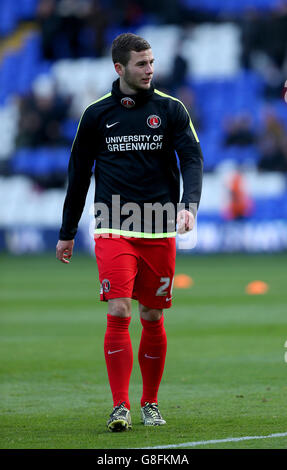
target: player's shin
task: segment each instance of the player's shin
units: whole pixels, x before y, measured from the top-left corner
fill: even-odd
[[[106,363],[110,386],[113,398],[113,405],[115,406],[120,403],[125,402],[126,408],[130,409],[129,394],[129,385],[133,362],[133,352],[128,327],[129,329],[130,317],[124,318],[107,314],[107,327],[104,342],[104,350]]]
[[[143,386],[143,391],[141,401],[141,406],[144,406],[146,402],[151,403],[157,403],[157,399],[158,391],[161,381],[164,369],[167,347],[167,343],[166,332],[164,326],[164,319],[162,314],[160,320],[154,321],[148,321],[141,318],[141,322],[143,327],[138,356],[142,376]]]

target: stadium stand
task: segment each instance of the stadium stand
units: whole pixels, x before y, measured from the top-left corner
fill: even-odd
[[[222,3],[217,0],[201,0],[200,4],[195,0],[181,0],[182,5],[183,5],[189,9],[193,9],[211,12],[214,14],[222,15],[233,14],[239,15],[244,14],[245,11],[253,8],[260,11],[269,12],[278,6],[278,0],[242,0],[239,2],[236,0],[226,0],[223,9],[222,7]]]
[[[285,38],[287,44],[287,29],[277,27],[287,22],[287,2],[272,0],[229,0],[223,3],[218,0],[180,0],[174,19],[170,16],[175,10],[173,1],[166,2],[166,16],[159,11],[161,2],[154,6],[149,2],[134,2],[133,9],[128,4],[120,14],[119,2],[108,1],[20,0],[16,2],[2,0],[0,4],[0,125],[1,140],[0,157],[0,197],[3,202],[0,213],[0,230],[17,224],[48,225],[57,229],[65,191],[66,175],[70,149],[81,114],[87,105],[108,91],[115,74],[109,55],[109,48],[115,35],[127,30],[138,33],[150,41],[157,59],[155,82],[158,87],[190,103],[188,107],[197,129],[205,159],[205,174],[200,219],[224,221],[224,202],[229,195],[222,178],[228,178],[234,170],[242,172],[247,182],[247,190],[253,202],[253,209],[247,220],[283,220],[287,215],[286,173],[287,169],[287,105],[283,98],[283,87],[287,66],[287,57],[277,45]],[[271,29],[274,20],[277,30],[271,48],[250,34],[250,25],[258,24]],[[45,108],[49,99],[53,101],[50,114],[37,108],[37,95]],[[27,139],[27,127],[31,133],[36,126],[39,139]],[[51,127],[51,120],[57,127],[57,138],[48,131]],[[266,184],[274,189],[266,198]],[[272,123],[266,121],[269,114],[274,116]],[[17,209],[19,203],[25,208],[23,213]],[[42,208],[45,199],[45,218]],[[51,31],[55,32],[51,43]]]

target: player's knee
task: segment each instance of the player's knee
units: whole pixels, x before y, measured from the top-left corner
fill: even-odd
[[[151,321],[155,321],[160,320],[161,317],[163,313],[163,310],[159,309],[154,309],[144,306],[140,304],[139,307],[140,315],[144,320]]]
[[[131,304],[130,299],[112,299],[108,301],[109,307],[109,312],[107,312],[111,315],[118,316],[123,318],[125,317],[129,317],[131,314]]]

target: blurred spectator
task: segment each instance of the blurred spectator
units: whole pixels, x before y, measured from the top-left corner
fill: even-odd
[[[103,56],[106,52],[107,45],[105,36],[107,27],[108,27],[110,22],[109,20],[111,11],[107,7],[103,7],[100,0],[91,0],[90,3],[89,10],[87,14],[87,27],[92,33],[92,47],[95,55],[99,57]]]
[[[256,135],[252,127],[252,119],[249,113],[245,112],[240,114],[236,116],[230,117],[224,122],[225,130],[224,145],[227,146],[237,145],[238,146],[246,146],[254,144],[256,140]]]
[[[105,38],[105,33],[108,22],[108,9],[101,6],[100,0],[40,0],[37,11],[37,19],[42,35],[42,48],[44,58],[51,61],[63,58],[75,58],[97,56],[102,56],[105,52],[106,47]]]
[[[284,82],[285,74],[283,70],[282,71],[272,63],[270,63],[262,70],[262,74],[264,81],[264,95],[267,100],[280,99],[282,94],[282,87]]]
[[[258,170],[269,171],[276,171],[287,172],[287,135],[283,124],[279,119],[274,111],[268,109],[264,116],[264,126],[258,140],[258,144],[261,156],[258,165]]]
[[[182,12],[182,7],[181,3],[177,0],[141,0],[140,3],[146,12],[152,13],[154,15],[162,22],[169,24],[178,24],[184,20]]]
[[[60,20],[60,30],[56,39],[56,53],[66,57],[78,58],[84,55],[86,51],[83,48],[81,42],[81,35],[83,30],[85,29],[86,21],[90,6],[88,0],[58,0],[57,5],[57,14]]]
[[[258,52],[253,56],[252,65],[254,70],[262,77],[263,87],[263,96],[268,100],[276,99],[281,98],[282,91],[282,87],[284,82],[285,77],[285,73],[284,66],[281,70],[272,60],[272,59],[262,52]]]
[[[161,76],[157,75],[157,86],[163,89],[172,94],[176,94],[177,88],[187,86],[188,84],[189,65],[187,60],[182,53],[182,41],[180,40],[177,45],[173,54],[171,62],[170,73],[165,76]]]
[[[241,220],[246,218],[250,216],[252,212],[252,202],[247,192],[243,176],[238,169],[231,177],[228,183],[228,192],[229,196],[226,208],[224,212],[224,217],[228,220]]]
[[[197,106],[195,94],[190,86],[184,85],[186,86],[182,86],[177,89],[175,95],[178,99],[184,103],[188,111],[196,131],[202,129],[203,125],[203,124],[199,110]]]
[[[280,0],[274,9],[267,15],[261,13],[254,8],[250,8],[246,13],[241,23],[242,31],[242,43],[243,47],[242,62],[244,67],[252,67],[255,53],[260,51],[265,53],[272,61],[274,66],[282,70],[283,65],[286,58],[287,28],[287,4],[286,0]]]
[[[40,0],[38,6],[36,15],[36,19],[40,27],[42,38],[42,47],[43,57],[48,60],[53,60],[55,57],[55,51],[57,36],[60,30],[61,26],[61,22],[56,10],[57,3],[56,0]]]
[[[144,22],[144,17],[143,2],[139,2],[135,0],[122,0],[113,2],[115,9],[117,13],[117,22],[122,28],[126,28],[128,29],[137,27],[141,26]]]
[[[46,76],[40,76],[34,83],[33,89],[31,94],[23,98],[20,102],[20,114],[18,130],[18,134],[16,140],[16,147],[23,147],[57,146],[69,144],[63,136],[61,132],[61,127],[64,120],[68,115],[69,109],[69,104],[61,98],[57,96],[53,83],[50,77]]]
[[[176,88],[185,85],[187,80],[188,70],[188,63],[181,53],[179,49],[174,57],[173,61],[173,65],[170,77],[171,84],[173,88]]]

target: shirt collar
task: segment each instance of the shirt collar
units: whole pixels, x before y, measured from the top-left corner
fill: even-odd
[[[120,90],[120,86],[119,85],[120,81],[119,78],[113,82],[112,90],[112,94],[124,107],[129,108],[137,107],[143,104],[149,100],[152,96],[154,92],[154,87],[153,83],[148,90],[143,90],[135,94],[125,94]]]

